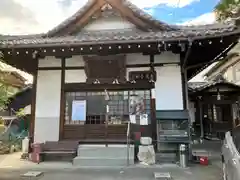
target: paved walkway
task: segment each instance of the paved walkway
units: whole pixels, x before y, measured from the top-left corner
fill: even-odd
[[[16,153],[7,156],[0,164],[0,180],[17,180],[21,179],[26,180],[21,175],[29,171],[40,171],[44,172],[44,175],[36,179],[45,180],[67,180],[65,179],[74,180],[91,180],[95,179],[100,180],[154,180],[154,172],[170,172],[173,179],[171,180],[221,180],[222,178],[220,157],[212,159],[212,163],[208,166],[192,165],[189,168],[183,169],[175,165],[161,165],[149,166],[137,165],[129,167],[120,168],[86,168],[73,167],[71,163],[53,163],[47,162],[39,164],[34,164],[27,161],[23,161],[19,160],[20,154]],[[36,178],[31,178],[33,180]]]
[[[68,180],[66,179],[73,180],[96,180],[94,179],[101,180],[154,180],[154,172],[170,172],[173,180],[221,180],[221,170],[212,166],[202,167],[201,168],[197,167],[192,167],[188,169],[183,169],[176,167],[149,168],[134,168],[112,169],[76,169],[54,170],[44,170],[44,175],[36,179],[47,180]],[[0,170],[1,180],[10,180],[25,179],[20,176],[28,171],[24,170],[10,170],[4,169],[6,170]],[[31,178],[34,179],[36,178]]]
[[[220,144],[218,143],[208,144],[208,142],[203,145],[198,145],[194,148],[205,148],[210,151],[212,155],[210,159],[211,164],[208,166],[192,165],[188,168],[184,169],[181,168],[176,165],[160,165],[150,166],[136,165],[128,167],[104,168],[91,168],[87,167],[83,168],[75,167],[70,163],[48,162],[44,162],[39,164],[35,164],[28,161],[24,161],[20,160],[21,153],[16,153],[9,155],[0,156],[0,180],[17,180],[21,179],[26,180],[20,176],[29,171],[40,171],[44,172],[44,175],[36,179],[45,180],[80,180],[91,180],[95,179],[100,180],[154,180],[154,172],[170,172],[173,179],[171,180],[222,180],[221,160],[219,151],[220,149]],[[33,180],[36,178],[31,178]]]

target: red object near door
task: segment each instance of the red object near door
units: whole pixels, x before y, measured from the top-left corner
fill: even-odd
[[[200,164],[206,166],[210,163],[209,162],[208,157],[200,157],[199,160],[200,160]]]
[[[31,158],[32,162],[36,163],[40,163],[41,160],[40,155],[41,151],[42,153],[42,144],[38,143],[34,143],[33,145],[32,143],[32,148],[33,152],[31,154]]]
[[[135,140],[140,140],[141,136],[141,132],[135,132]]]

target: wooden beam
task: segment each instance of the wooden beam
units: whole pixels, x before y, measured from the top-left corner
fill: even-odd
[[[142,90],[146,90],[151,89],[155,87],[155,85],[156,84],[145,81],[146,82],[138,82],[134,84],[130,83],[114,84],[95,84],[77,83],[65,83],[64,86],[64,91],[67,92],[73,92],[77,91],[81,92],[90,91],[103,91],[106,89],[110,91],[121,90],[135,90],[137,89]]]
[[[175,64],[173,65],[177,64],[180,65],[180,63],[172,62],[161,63],[157,63],[147,64],[147,61],[146,64],[130,64],[126,65],[126,68],[135,68],[150,67],[150,68],[153,67],[160,67],[166,65],[172,65]],[[51,70],[62,70],[62,67],[39,67],[38,70],[46,71]],[[65,70],[83,70],[86,68],[83,66],[71,66],[67,67],[66,65]]]

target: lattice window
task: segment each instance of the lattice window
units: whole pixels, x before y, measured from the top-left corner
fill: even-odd
[[[142,106],[141,113],[150,115],[151,109],[151,104],[150,90],[144,91],[109,91],[108,94],[109,99],[106,101],[106,92],[68,92],[65,94],[66,98],[65,111],[65,124],[104,124],[106,120],[106,113],[108,118],[108,124],[125,124],[129,120],[130,108],[131,97],[136,96],[140,97],[140,101],[142,102]],[[72,112],[72,102],[75,100],[87,100],[87,113],[86,121],[73,121],[71,116]],[[109,112],[107,114],[107,104],[109,108]]]

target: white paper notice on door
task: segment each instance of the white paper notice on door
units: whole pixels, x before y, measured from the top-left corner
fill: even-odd
[[[148,125],[148,114],[141,114],[140,117],[140,125]]]
[[[136,124],[136,115],[129,115],[130,123],[132,124]]]
[[[72,103],[72,121],[86,121],[86,100],[74,100]]]

